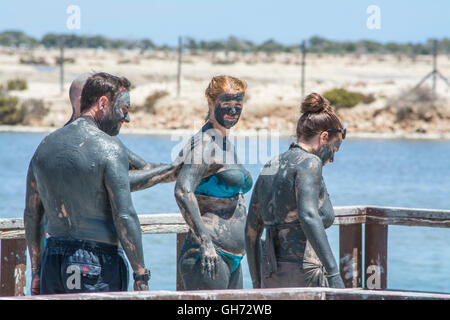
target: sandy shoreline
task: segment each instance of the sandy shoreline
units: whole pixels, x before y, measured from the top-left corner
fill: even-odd
[[[348,133],[348,139],[375,139],[398,140],[450,140],[450,133],[438,134],[416,133],[383,133],[361,132],[356,132],[354,133]],[[166,136],[189,136],[199,131],[195,129],[158,129],[136,128],[123,128],[120,133],[122,135],[143,135]],[[0,125],[0,133],[4,133],[8,132],[15,133],[51,133],[59,128],[54,127],[33,126],[11,125]],[[266,133],[269,134],[274,134],[284,138],[294,137],[294,133],[290,131],[268,130],[263,129],[263,130],[233,130],[233,136],[242,137],[251,137]]]
[[[162,135],[190,134],[203,123],[208,109],[204,91],[213,76],[221,74],[233,75],[246,81],[248,85],[245,101],[245,112],[232,132],[253,135],[260,129],[277,130],[283,136],[291,136],[295,131],[296,121],[300,115],[300,104],[302,100],[300,76],[300,55],[296,53],[256,54],[229,53],[228,59],[223,52],[209,52],[187,53],[183,55],[180,94],[177,94],[177,56],[175,52],[154,51],[67,49],[66,56],[75,60],[64,67],[65,77],[61,92],[59,67],[56,62],[60,51],[43,49],[27,50],[0,49],[0,84],[5,86],[8,80],[17,78],[26,79],[29,89],[22,91],[9,91],[8,95],[15,96],[25,104],[30,98],[41,102],[47,112],[45,116],[31,115],[21,123],[32,128],[1,129],[0,131],[49,132],[64,125],[71,116],[71,108],[67,93],[71,82],[79,73],[97,70],[125,76],[134,84],[130,92],[131,100],[131,124],[123,128],[123,133]],[[378,54],[319,55],[307,54],[305,77],[305,94],[312,92],[323,93],[330,89],[343,88],[373,97],[369,102],[362,102],[351,108],[338,108],[337,113],[345,123],[351,138],[378,139],[450,139],[450,91],[441,80],[437,84],[438,103],[424,103],[417,97],[410,103],[411,90],[432,68],[431,56],[382,55]],[[446,76],[450,75],[450,56],[439,55],[439,69]],[[41,66],[21,63],[21,59],[30,57],[46,59],[48,66]],[[427,92],[431,82],[427,81],[422,87]]]

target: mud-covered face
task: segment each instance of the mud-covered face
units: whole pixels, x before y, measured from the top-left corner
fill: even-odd
[[[322,145],[319,149],[318,155],[322,161],[323,165],[326,165],[329,161],[331,164],[334,160],[334,155],[339,149],[342,142],[343,141],[339,137],[335,137],[327,144]]]
[[[217,122],[224,127],[228,129],[234,126],[238,121],[240,117],[242,111],[243,103],[243,94],[239,92],[240,93],[232,94],[228,93],[226,94],[220,95],[217,99],[214,111],[214,115]]]
[[[109,135],[114,136],[118,134],[121,128],[123,122],[130,122],[128,111],[130,106],[130,96],[128,91],[122,91],[117,97],[113,103],[111,107],[106,108],[105,106],[103,110],[104,114],[99,120],[100,129]]]

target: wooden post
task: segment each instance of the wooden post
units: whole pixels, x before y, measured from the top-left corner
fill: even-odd
[[[177,97],[180,97],[181,85],[181,74],[182,56],[182,37],[180,36],[178,40],[178,59],[177,78]]]
[[[0,239],[0,296],[24,296],[26,288],[26,239]]]
[[[438,48],[438,44],[437,40],[433,40],[433,69],[432,84],[433,98],[435,98],[437,97],[436,92],[436,88],[437,70],[437,60]]]
[[[365,279],[365,288],[375,290],[383,290],[387,288],[387,256],[388,234],[388,225],[384,225],[372,223],[365,223]]]
[[[177,272],[176,279],[176,290],[178,291],[182,291],[184,290],[184,286],[182,281],[180,272],[179,267],[180,252],[183,245],[184,240],[187,233],[177,233],[177,244],[176,248],[177,252],[176,267]]]
[[[302,54],[301,71],[301,99],[303,100],[305,96],[305,58],[306,52],[305,41],[303,40],[301,47]]]
[[[63,36],[61,36],[60,41],[60,88],[61,94],[64,93],[64,40]]]
[[[362,224],[350,224],[348,225],[340,225],[339,228],[340,254],[340,272],[346,288],[362,288]]]

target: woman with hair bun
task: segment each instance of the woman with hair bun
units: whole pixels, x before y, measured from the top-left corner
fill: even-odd
[[[329,244],[325,229],[331,226],[334,220],[334,212],[322,175],[322,166],[332,162],[346,134],[346,130],[326,99],[316,92],[306,97],[301,106],[302,114],[297,123],[297,142],[290,145],[289,150],[269,161],[264,167],[255,185],[251,199],[245,232],[247,257],[254,288],[295,287],[324,287],[345,288]],[[261,244],[261,236],[264,229],[266,230],[266,239]]]
[[[245,238],[244,231],[246,220],[246,210],[243,194],[250,190],[253,182],[249,172],[238,162],[235,149],[227,138],[228,132],[239,120],[243,106],[243,100],[247,86],[244,81],[230,76],[216,76],[211,81],[205,92],[209,107],[206,122],[200,131],[192,137],[180,154],[183,165],[178,175],[175,190],[175,195],[178,206],[190,229],[184,241],[179,260],[181,277],[186,290],[212,289],[238,289],[243,287],[241,261],[245,253]]]

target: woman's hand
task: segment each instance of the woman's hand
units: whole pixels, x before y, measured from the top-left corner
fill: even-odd
[[[216,252],[215,248],[211,240],[208,240],[201,244],[200,248],[201,266],[202,274],[208,273],[207,274],[211,279],[215,279],[216,271],[216,265],[218,256]]]

